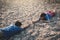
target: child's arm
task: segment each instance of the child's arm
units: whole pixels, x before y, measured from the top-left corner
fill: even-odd
[[[23,27],[24,30],[28,28],[29,26],[30,28],[30,24],[27,26]]]
[[[38,22],[42,19],[40,18],[36,21],[31,22],[33,23],[33,24]]]

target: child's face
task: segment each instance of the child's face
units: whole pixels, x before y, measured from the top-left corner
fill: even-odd
[[[41,17],[41,20],[44,20],[44,17]]]
[[[42,18],[41,16],[41,20],[45,20],[47,19],[43,16]]]

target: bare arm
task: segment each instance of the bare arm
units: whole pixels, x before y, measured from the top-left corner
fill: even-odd
[[[42,19],[40,17],[37,21],[33,22],[33,24],[38,22]]]
[[[30,24],[27,26],[23,27],[23,29],[28,29],[26,28],[30,27]]]

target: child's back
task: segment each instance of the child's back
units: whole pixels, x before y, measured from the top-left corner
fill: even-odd
[[[14,25],[11,25],[11,26],[4,28],[3,29],[3,33],[4,37],[9,37],[19,32],[20,31],[24,30],[23,29]]]

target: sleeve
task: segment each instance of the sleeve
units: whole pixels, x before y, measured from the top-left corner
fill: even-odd
[[[46,14],[45,18],[47,18],[45,19],[49,21],[51,17],[49,14]]]

